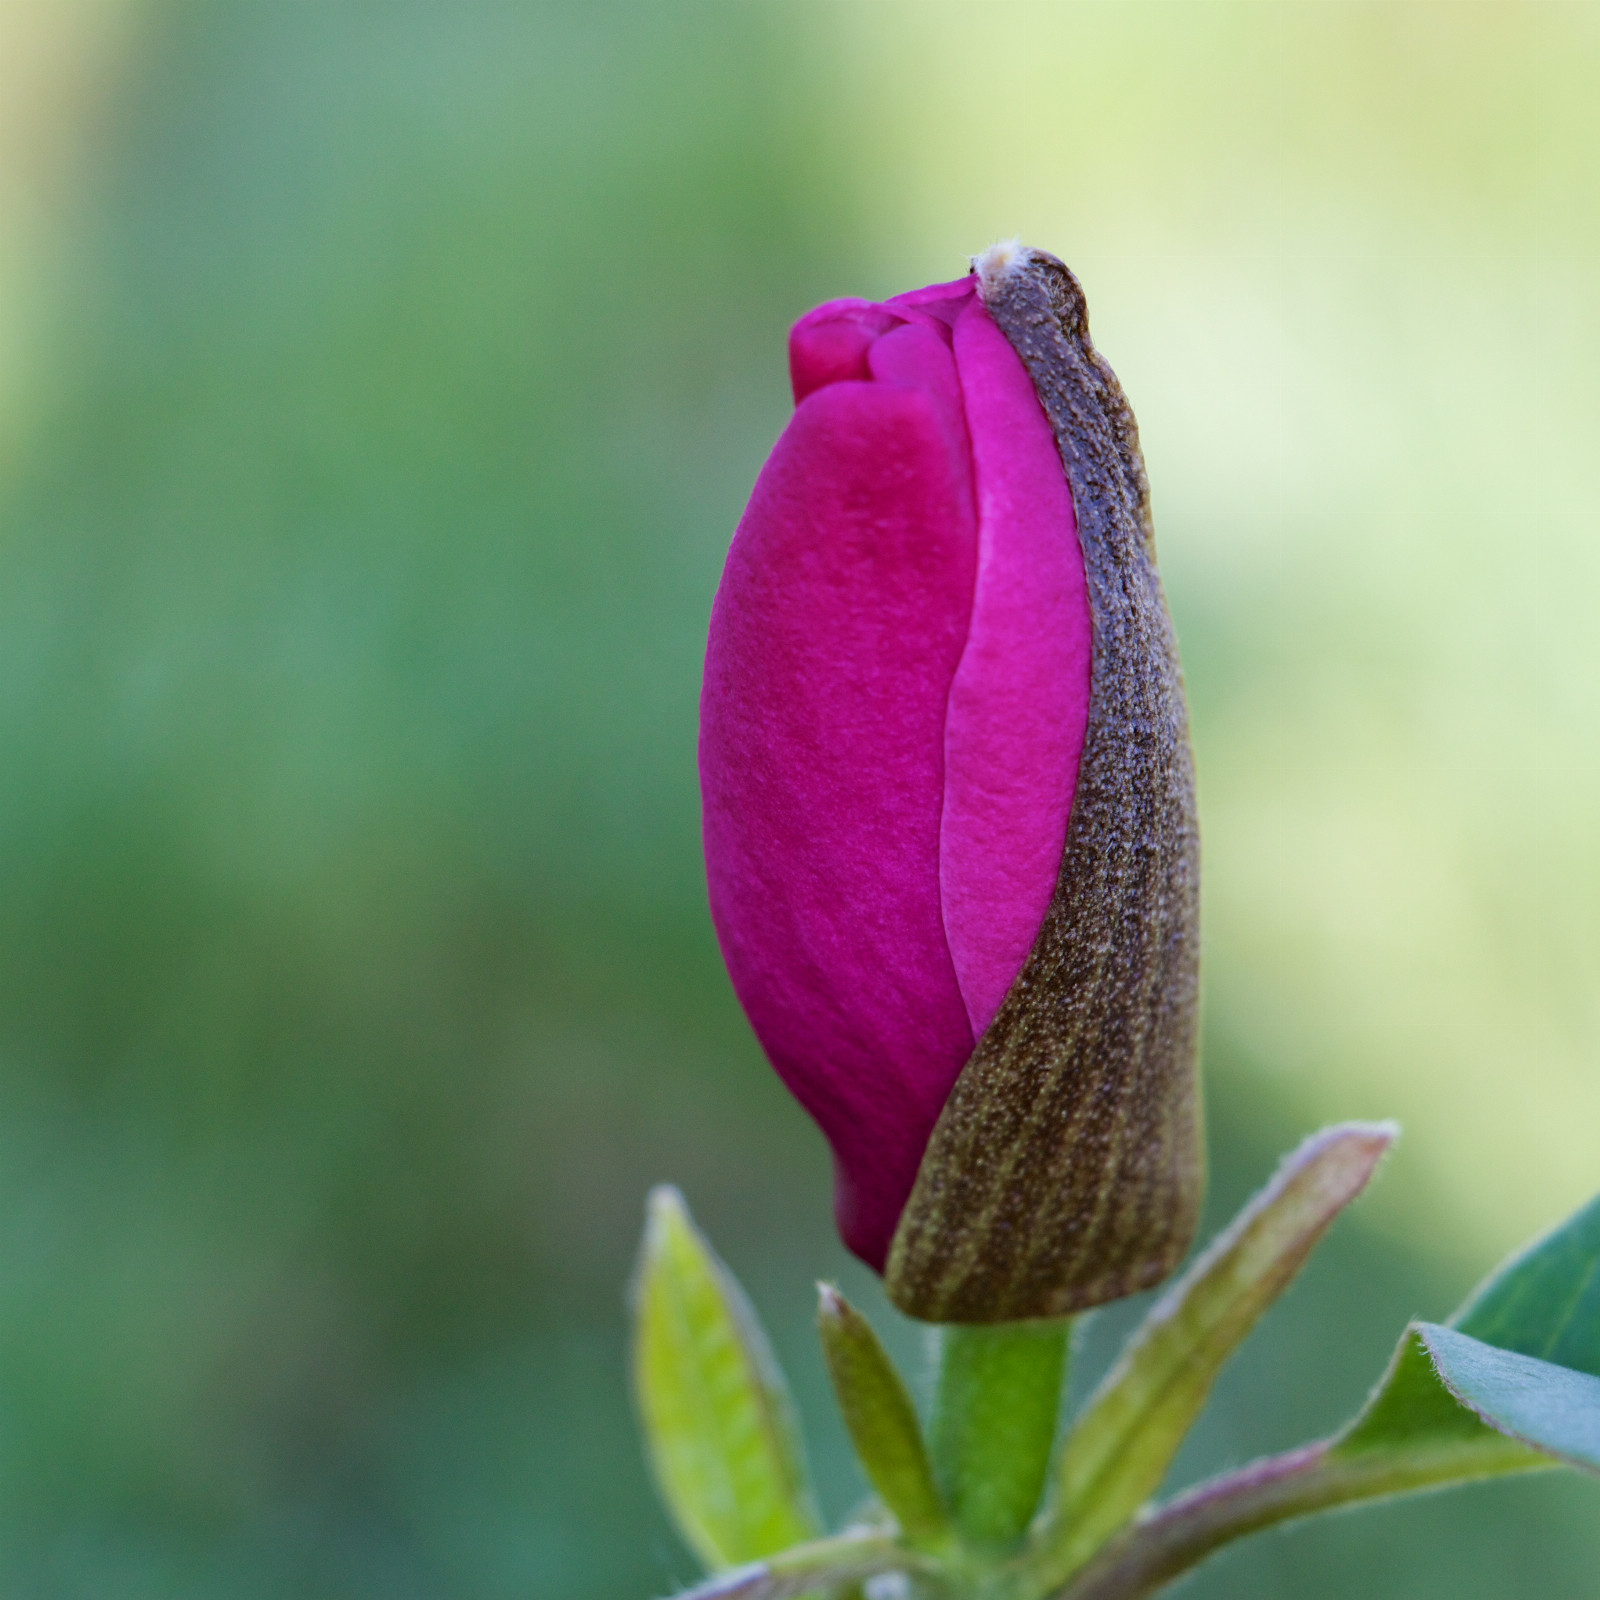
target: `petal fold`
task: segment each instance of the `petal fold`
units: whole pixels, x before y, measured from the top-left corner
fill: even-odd
[[[701,766],[711,908],[734,986],[775,1068],[829,1137],[837,1160],[839,1228],[848,1246],[879,1270],[933,1125],[974,1043],[946,942],[938,888],[947,702],[970,622],[977,539],[966,444],[953,358],[937,341],[905,340],[883,357],[887,382],[830,381],[804,398],[763,472],[735,537],[712,616],[702,708]]]
[[[951,691],[945,738],[945,786],[940,858],[941,897],[947,939],[974,1037],[984,1033],[1031,950],[1056,887],[1088,718],[1093,642],[1088,590],[1068,483],[1052,430],[1022,362],[979,300],[971,299],[955,325],[955,349],[973,458],[979,529],[976,589],[969,635]]]

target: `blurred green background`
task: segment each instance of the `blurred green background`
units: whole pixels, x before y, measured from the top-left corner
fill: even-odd
[[[1408,1135],[1386,1174],[1225,1380],[1178,1478],[1291,1444],[1351,1412],[1409,1314],[1441,1315],[1498,1256],[1600,1186],[1600,9],[1551,5],[492,4],[487,0],[0,0],[0,1591],[30,1600],[648,1600],[694,1572],[651,1499],[626,1395],[624,1288],[648,1184],[673,1179],[752,1291],[795,1378],[829,1509],[857,1494],[809,1334],[813,1278],[835,1274],[880,1313],[882,1300],[832,1239],[825,1149],[764,1067],[724,979],[703,902],[694,757],[699,652],[722,551],[787,405],[784,334],[809,303],[952,277],[990,239],[1019,233],[1071,262],[1142,421],[1162,552],[1193,694],[1207,856],[1207,1056],[1218,1218],[1304,1130],[1338,1115],[1401,1116]],[[1597,1593],[1600,1492],[1553,1475],[1266,1535],[1215,1562],[1186,1591],[1198,1600],[1581,1600]],[[1126,1308],[1092,1328],[1082,1372],[1105,1360]]]

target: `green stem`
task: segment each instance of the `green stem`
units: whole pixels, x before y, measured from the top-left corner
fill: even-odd
[[[990,1325],[948,1325],[942,1329],[941,1369],[931,1439],[934,1470],[961,1538],[977,1550],[1004,1550],[1019,1541],[1038,1505],[1048,1471],[1066,1372],[1070,1323],[1065,1319]]]
[[[1504,1441],[1485,1442],[1480,1459],[1458,1447],[1403,1453],[1343,1450],[1338,1440],[1323,1441],[1259,1461],[1196,1487],[1136,1522],[1054,1595],[1056,1600],[1143,1600],[1225,1544],[1269,1526],[1328,1509],[1506,1471]]]
[[[723,1572],[679,1595],[675,1600],[789,1600],[826,1588],[833,1588],[890,1571],[917,1573],[929,1570],[927,1561],[892,1537],[881,1533],[855,1531],[801,1545],[761,1561]]]

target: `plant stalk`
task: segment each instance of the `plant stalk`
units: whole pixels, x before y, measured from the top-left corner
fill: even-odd
[[[939,1485],[964,1543],[978,1550],[998,1551],[1011,1548],[1021,1539],[1038,1506],[1048,1472],[1062,1398],[1070,1338],[1070,1322],[1064,1319],[978,1326],[946,1325],[941,1331],[941,1363],[931,1442],[933,1462]]]
[[[677,1596],[675,1600],[793,1600],[821,1589],[835,1588],[886,1572],[924,1573],[929,1563],[892,1536],[873,1531],[857,1530],[794,1547],[764,1560],[720,1573]]]
[[[1264,1459],[1200,1485],[1147,1514],[1103,1550],[1053,1596],[1053,1600],[1144,1600],[1225,1544],[1272,1525],[1344,1505],[1401,1494],[1500,1471],[1498,1449],[1486,1449],[1480,1469],[1474,1470],[1457,1448],[1403,1454],[1343,1451],[1338,1439],[1322,1441]]]

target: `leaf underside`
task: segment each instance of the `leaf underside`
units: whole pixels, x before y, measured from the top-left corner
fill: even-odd
[[[1600,1473],[1600,1377],[1491,1345],[1446,1327],[1419,1324],[1415,1335],[1426,1345],[1439,1378],[1459,1402],[1510,1439],[1519,1440],[1573,1466]]]
[[[1406,1330],[1388,1373],[1357,1420],[1334,1445],[1335,1457],[1350,1459],[1371,1451],[1433,1455],[1442,1469],[1455,1460],[1461,1477],[1531,1468],[1556,1460],[1600,1472],[1600,1200],[1599,1196],[1570,1219],[1506,1263],[1479,1288],[1446,1327],[1418,1322]]]
[[[1057,1600],[1145,1600],[1222,1546],[1272,1525],[1343,1506],[1487,1476],[1565,1464],[1600,1473],[1600,1202],[1599,1198],[1492,1274],[1446,1327],[1415,1322],[1406,1331],[1382,1380],[1353,1424],[1336,1437],[1248,1464],[1151,1507],[1054,1592]]]
[[[755,1314],[731,1275],[699,1234],[675,1189],[654,1191],[635,1288],[634,1378],[647,1446],[662,1496],[687,1542],[709,1569],[736,1567],[814,1538],[820,1531],[787,1389]]]

